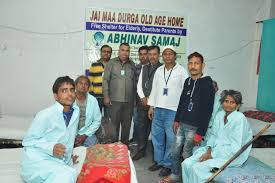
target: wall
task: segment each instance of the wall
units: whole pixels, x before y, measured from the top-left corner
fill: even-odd
[[[206,62],[205,72],[219,82],[221,90],[230,88],[242,91],[244,96],[244,102],[249,106],[255,106],[256,98],[256,67],[259,41],[252,41],[259,39],[261,27],[254,22],[258,20],[268,19],[271,0],[244,0],[240,1],[214,0],[176,0],[167,2],[163,0],[139,1],[132,1],[122,0],[118,1],[104,0],[85,1],[61,0],[57,1],[49,0],[45,1],[41,0],[18,1],[14,0],[5,1],[1,0],[0,5],[0,38],[0,102],[3,113],[21,115],[31,115],[51,104],[54,100],[52,96],[51,87],[56,77],[63,75],[69,75],[73,77],[83,73],[83,62],[84,32],[77,32],[69,34],[40,34],[30,33],[4,28],[3,25],[38,32],[54,33],[59,32],[79,31],[84,29],[84,22],[85,8],[91,6],[100,7],[133,8],[170,11],[179,13],[184,12],[189,15],[189,27],[188,31],[189,41],[188,52],[199,51],[205,56]]]
[[[270,13],[270,18],[275,18],[275,0],[271,0],[271,4]]]

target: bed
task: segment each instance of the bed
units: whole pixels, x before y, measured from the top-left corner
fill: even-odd
[[[247,117],[247,119],[251,126],[253,133],[253,135],[256,135],[260,130],[266,126],[266,125],[271,124],[270,128],[262,135],[275,135],[275,122],[269,123],[271,122],[266,122],[261,120],[250,118],[252,117]],[[241,108],[241,112],[252,111],[259,111],[255,108],[251,108],[243,107],[245,108]]]
[[[23,182],[20,177],[19,172],[20,174],[20,160],[22,148],[13,148],[9,149],[0,149],[0,172],[1,182],[10,183],[23,183]],[[74,154],[78,155],[79,157],[79,163],[74,166],[78,173],[81,171],[82,165],[85,159],[86,153],[86,148],[84,147],[79,147],[74,149]],[[129,154],[129,160],[131,171],[131,183],[136,183],[138,182],[134,165]]]

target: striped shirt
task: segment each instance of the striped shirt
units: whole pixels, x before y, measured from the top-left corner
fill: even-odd
[[[93,62],[89,70],[89,74],[90,86],[89,90],[90,94],[97,98],[103,98],[103,91],[102,87],[103,79],[104,65],[100,60],[94,63]]]

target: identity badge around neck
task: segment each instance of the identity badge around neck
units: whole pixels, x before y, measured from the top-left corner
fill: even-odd
[[[163,96],[168,96],[168,88],[166,87],[164,88],[163,89]]]
[[[188,105],[187,109],[190,113],[191,112],[193,108],[193,104],[192,99],[191,99]]]
[[[122,75],[120,76],[125,76],[125,70],[123,70],[125,69],[121,70],[120,74]]]

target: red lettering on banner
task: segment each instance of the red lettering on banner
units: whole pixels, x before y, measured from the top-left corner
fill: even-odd
[[[118,22],[127,23],[133,23],[138,24],[139,22],[139,18],[138,14],[130,13],[119,13],[118,16]]]

